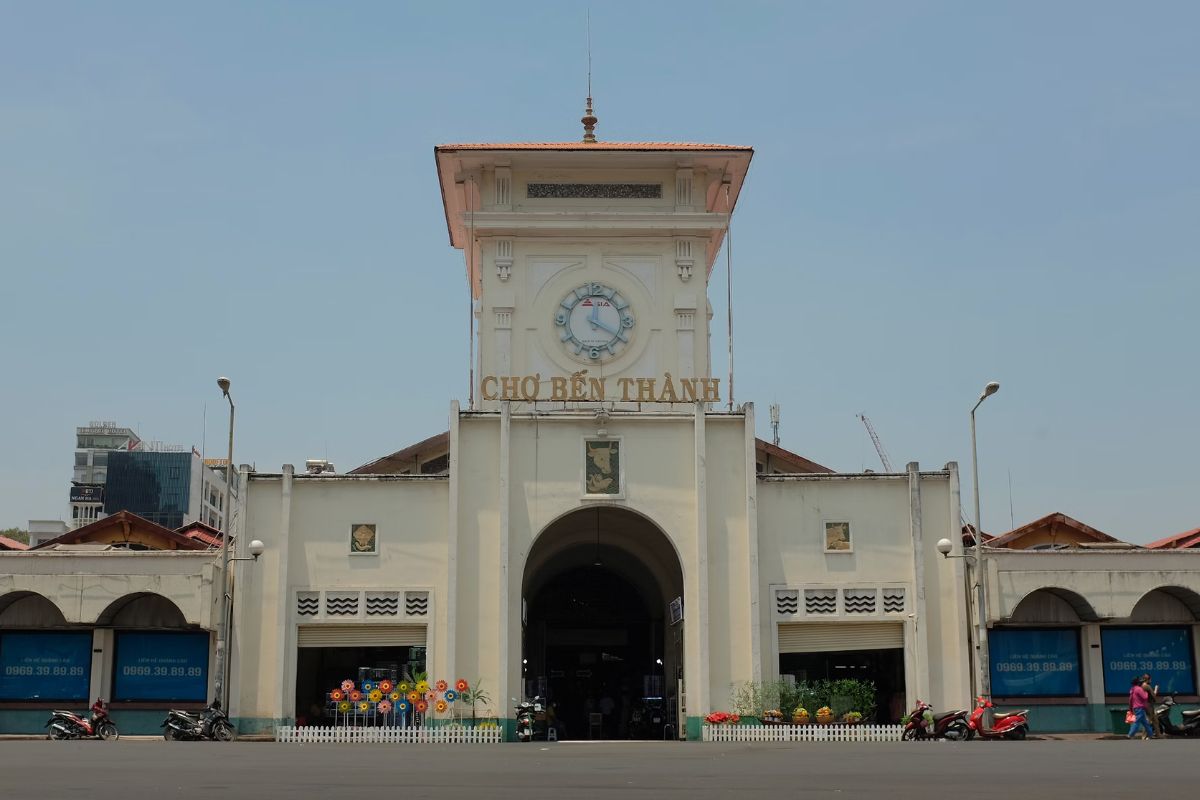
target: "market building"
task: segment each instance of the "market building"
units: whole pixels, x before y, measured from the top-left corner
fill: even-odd
[[[477,323],[471,397],[450,407],[448,431],[347,474],[250,473],[242,504],[243,536],[267,546],[259,562],[238,564],[231,711],[245,731],[318,718],[341,679],[428,671],[431,678],[480,682],[491,693],[490,714],[511,719],[508,697],[547,695],[570,738],[614,737],[624,734],[621,707],[659,697],[674,735],[697,736],[703,715],[727,706],[739,682],[779,676],[873,678],[882,719],[896,719],[918,695],[946,707],[969,695],[962,562],[943,562],[932,545],[960,527],[957,466],[892,474],[838,474],[756,438],[754,405],[731,402],[727,378],[711,373],[709,279],[754,154],[747,146],[586,142],[440,145],[435,156],[450,242],[463,252]]]

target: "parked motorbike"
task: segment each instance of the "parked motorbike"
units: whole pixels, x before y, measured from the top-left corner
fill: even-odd
[[[528,742],[537,739],[545,740],[547,737],[544,705],[540,696],[536,696],[528,700],[516,701],[516,725],[518,742]]]
[[[1188,711],[1181,711],[1182,723],[1178,725],[1174,724],[1170,716],[1170,711],[1176,704],[1173,696],[1168,695],[1160,699],[1155,708],[1162,731],[1167,735],[1181,737],[1200,736],[1200,709]]]
[[[968,722],[966,710],[957,710],[934,714],[931,704],[918,699],[915,707],[909,714],[902,736],[902,740],[943,739],[958,741],[964,741],[973,737],[973,731]]]
[[[54,710],[45,725],[49,730],[48,735],[50,739],[57,740],[92,738],[113,741],[120,737],[116,724],[109,717],[107,707],[102,699],[98,698],[91,708],[91,717],[85,717],[66,710]]]
[[[973,735],[978,735],[985,739],[1002,739],[1021,740],[1025,739],[1029,728],[1028,718],[1029,714],[1028,710],[1009,712],[993,712],[993,724],[990,728],[985,725],[983,717],[986,709],[994,707],[991,701],[983,697],[979,697],[975,708],[968,721]]]
[[[235,730],[221,706],[220,701],[215,701],[198,715],[186,711],[175,709],[170,710],[166,718],[160,726],[164,728],[163,736],[164,740],[197,740],[232,741],[236,735]]]

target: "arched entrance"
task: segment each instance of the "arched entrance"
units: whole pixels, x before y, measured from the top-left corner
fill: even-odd
[[[542,694],[550,705],[560,739],[660,739],[675,732],[678,679],[683,675],[682,623],[671,625],[669,608],[672,601],[683,596],[683,574],[675,547],[659,527],[634,511],[608,506],[589,506],[567,514],[549,525],[536,540],[527,559],[523,577],[524,618],[522,664],[523,689],[527,695]]]

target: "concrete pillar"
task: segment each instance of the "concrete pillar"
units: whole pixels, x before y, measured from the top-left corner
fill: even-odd
[[[705,404],[697,401],[694,414],[696,550],[694,556],[695,594],[684,599],[685,628],[687,725],[689,738],[699,738],[699,719],[709,712],[711,690],[708,658],[709,648],[709,617],[708,594],[709,577],[707,522],[706,420]]]
[[[906,467],[908,478],[910,528],[913,550],[914,619],[911,631],[914,635],[912,667],[914,671],[912,684],[918,698],[929,698],[929,652],[924,565],[923,528],[919,463],[910,461]],[[911,684],[906,678],[906,687]],[[916,698],[909,698],[908,703]]]
[[[495,628],[499,638],[497,645],[497,674],[498,702],[502,702],[507,690],[510,667],[515,666],[520,675],[519,665],[510,665],[510,636],[512,632],[512,620],[514,615],[510,606],[510,578],[511,458],[511,402],[503,401],[501,405],[498,477],[499,497],[499,589],[500,595],[496,609],[498,618]],[[520,649],[518,645],[515,658],[520,658]],[[520,625],[516,628],[519,636]]]
[[[445,632],[443,652],[437,653],[433,644],[437,637],[427,635],[427,669],[430,675],[440,674],[452,676],[457,674],[455,664],[456,646],[458,522],[459,518],[459,494],[461,489],[460,450],[460,409],[458,401],[452,401],[449,420],[449,505],[447,521],[447,565],[446,596],[441,603],[436,604],[441,629]],[[497,703],[503,703],[503,698],[497,698]]]
[[[751,661],[751,680],[760,681],[764,679],[761,646],[763,620],[761,599],[766,588],[760,585],[757,516],[757,488],[755,418],[753,402],[743,405],[744,415],[745,466],[746,474],[746,541],[748,564],[749,607],[748,624],[748,644]],[[767,669],[770,676],[777,677],[778,661]]]
[[[277,584],[280,593],[276,600],[276,613],[275,618],[277,658],[281,674],[275,699],[273,717],[285,725],[294,718],[294,712],[297,660],[294,627],[291,623],[291,611],[294,601],[288,587],[290,526],[294,477],[294,465],[287,464],[282,467],[280,532],[277,548]],[[242,569],[253,562],[236,562]],[[239,550],[244,550],[244,542],[238,541]]]

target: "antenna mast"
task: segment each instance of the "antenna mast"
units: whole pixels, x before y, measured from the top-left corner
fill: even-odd
[[[599,119],[594,115],[591,82],[591,50],[590,27],[590,9],[587,11],[587,34],[586,38],[587,52],[587,93],[585,115],[580,119],[584,127],[583,143],[596,143],[597,140],[593,131]]]
[[[879,457],[886,472],[890,473],[894,471],[889,458],[876,431],[868,418],[863,413],[857,416],[863,423],[867,430]]]
[[[779,446],[780,442],[779,432],[780,420],[780,408],[779,404],[771,404],[769,407],[769,413],[772,431],[772,441],[775,446]]]

